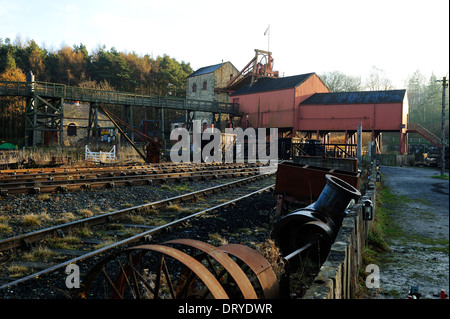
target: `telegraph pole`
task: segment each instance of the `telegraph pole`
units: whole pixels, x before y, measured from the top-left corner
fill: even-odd
[[[446,82],[446,77],[442,77],[444,78],[442,80],[438,80],[438,82],[442,82],[443,87],[442,92],[442,119],[441,138],[441,176],[444,176],[445,164],[445,92],[448,85],[447,80]]]

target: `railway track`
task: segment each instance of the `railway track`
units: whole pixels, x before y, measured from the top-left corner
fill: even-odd
[[[186,227],[188,234],[190,221],[194,219],[202,219],[208,216],[214,220],[214,224],[228,223],[226,214],[222,216],[215,216],[216,212],[225,208],[234,206],[238,202],[244,202],[253,196],[262,192],[273,190],[274,184],[274,173],[262,175],[254,171],[260,167],[240,168],[231,168],[231,173],[224,168],[212,170],[208,166],[207,169],[198,173],[205,173],[204,175],[188,174],[178,171],[174,173],[179,175],[162,177],[151,176],[150,180],[169,181],[175,182],[183,178],[205,178],[205,176],[241,176],[240,179],[224,184],[141,205],[118,210],[100,215],[71,222],[0,240],[1,263],[0,268],[0,290],[8,295],[18,285],[25,285],[37,278],[64,269],[67,265],[82,262],[116,249],[141,242],[147,243],[172,229]],[[14,267],[24,270],[20,275],[13,273]],[[208,237],[213,231],[213,227],[204,231]]]
[[[72,190],[125,186],[144,185],[152,183],[163,183],[170,179],[178,181],[211,178],[245,176],[259,173],[261,165],[255,164],[251,165],[245,164],[219,164],[175,165],[158,165],[134,166],[99,168],[79,168],[22,170],[0,171],[0,194],[4,196],[11,194],[49,193],[61,191],[74,191]]]
[[[17,175],[27,175],[29,176],[33,174],[38,175],[58,173],[63,174],[78,173],[83,171],[98,172],[106,172],[126,170],[139,170],[144,169],[156,170],[160,169],[162,170],[172,168],[184,168],[219,167],[224,164],[218,163],[176,163],[168,162],[166,163],[138,164],[112,164],[97,166],[87,165],[89,166],[64,166],[66,167],[36,168],[10,169],[0,170],[0,180],[6,178],[13,178]],[[244,167],[249,165],[248,164],[238,163],[233,163],[228,165]]]

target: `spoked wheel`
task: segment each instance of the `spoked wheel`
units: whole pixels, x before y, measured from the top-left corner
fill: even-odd
[[[237,298],[254,299],[268,297],[261,293],[261,283],[253,279],[258,277],[261,270],[267,270],[267,261],[259,254],[261,264],[257,265],[258,273],[249,274],[248,267],[243,267],[244,263],[234,261],[237,259],[226,251],[203,242],[189,239],[180,239],[166,242],[160,245],[146,245],[138,246],[118,252],[109,256],[99,263],[86,275],[80,295],[81,298],[132,299],[209,299],[213,298],[220,299]],[[263,281],[263,286],[269,285],[279,287],[274,274],[269,283]],[[257,252],[248,248],[257,255]]]
[[[144,245],[128,249],[110,256],[95,266],[87,276],[84,285],[84,289],[80,296],[84,298],[127,299],[171,299],[195,297],[198,292],[207,298],[213,298],[228,299],[227,294],[221,286],[216,284],[216,280],[213,275],[204,269],[200,262],[185,253],[173,248],[162,245]],[[180,273],[187,264],[192,272],[188,280],[181,280]]]

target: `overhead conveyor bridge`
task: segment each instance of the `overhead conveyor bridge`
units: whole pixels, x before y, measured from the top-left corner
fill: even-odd
[[[183,110],[208,112],[230,114],[239,114],[239,109],[238,104],[213,101],[187,99],[175,97],[164,97],[115,91],[106,91],[94,89],[67,86],[62,84],[42,82],[20,82],[0,81],[0,96],[16,96],[31,97],[35,95],[48,98],[61,98],[65,100],[76,101],[113,104],[135,106],[152,107]]]
[[[114,105],[121,105],[129,108],[134,107],[152,107],[160,110],[162,121],[164,123],[164,110],[168,109],[183,110],[190,112],[209,112],[215,114],[226,114],[240,116],[238,103],[229,103],[214,101],[188,99],[170,96],[166,97],[156,96],[115,91],[106,91],[102,90],[69,86],[62,84],[34,81],[34,76],[31,72],[27,76],[27,82],[0,81],[0,96],[17,96],[27,98],[26,113],[26,135],[31,136],[28,142],[29,146],[36,146],[36,131],[53,132],[57,132],[60,140],[59,143],[62,145],[64,111],[63,106],[65,101],[74,101],[90,103],[91,107],[89,118],[89,128],[93,127],[94,109],[100,103]]]

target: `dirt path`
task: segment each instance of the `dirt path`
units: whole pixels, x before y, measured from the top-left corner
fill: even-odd
[[[379,168],[383,175],[386,191],[393,195],[386,205],[393,224],[393,229],[389,235],[388,240],[392,252],[382,253],[380,263],[380,285],[379,298],[406,299],[412,286],[418,287],[422,299],[437,299],[442,288],[448,295],[449,291],[449,181],[430,177],[440,175],[440,171],[421,168],[407,167],[393,167],[383,166]]]

